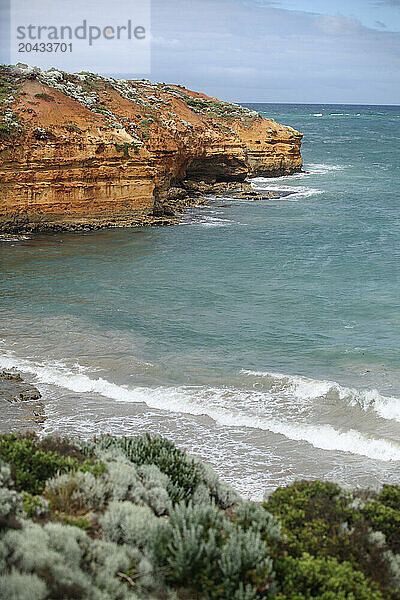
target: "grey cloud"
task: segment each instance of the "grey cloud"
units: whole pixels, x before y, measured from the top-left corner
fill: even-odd
[[[153,0],[153,33],[166,39],[179,40],[179,44],[154,48],[152,62],[153,66],[152,79],[181,82],[188,87],[228,100],[269,102],[333,102],[398,103],[400,99],[400,34],[365,27],[358,21],[340,15],[326,16],[259,5],[254,2],[245,5],[235,0],[178,0],[166,3],[161,0]]]

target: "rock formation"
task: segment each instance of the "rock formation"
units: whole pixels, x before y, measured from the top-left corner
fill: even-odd
[[[1,414],[0,427],[0,433],[12,431],[24,432],[38,426],[45,421],[44,405],[39,401],[42,395],[36,387],[24,381],[19,374],[4,371],[0,371],[0,410]]]
[[[280,125],[245,107],[220,101],[178,86],[139,80],[118,80],[87,73],[70,74],[54,69],[45,72],[22,64],[0,68],[0,231],[32,231],[44,229],[73,229],[169,222],[177,210],[188,203],[193,190],[205,192],[221,182],[242,184],[248,176],[276,176],[301,171],[302,161],[300,151],[302,135],[290,127]]]

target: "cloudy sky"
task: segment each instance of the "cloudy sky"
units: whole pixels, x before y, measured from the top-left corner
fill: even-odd
[[[220,98],[247,102],[363,103],[400,104],[400,0],[151,0],[152,19],[151,42],[152,56],[151,71],[147,76],[153,80],[181,83],[190,88],[200,90]],[[1,62],[8,62],[6,43],[3,36]],[[114,73],[118,75],[118,52],[112,60],[115,65]],[[85,56],[82,55],[82,70],[85,70]],[[23,62],[36,63],[34,58]],[[138,75],[133,72],[124,75]]]

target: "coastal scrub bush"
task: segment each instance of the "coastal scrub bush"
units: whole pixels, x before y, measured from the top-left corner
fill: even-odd
[[[0,75],[0,102],[2,102],[8,98],[8,97],[16,92],[16,86],[2,77]]]
[[[150,542],[157,526],[157,519],[149,507],[145,506],[138,506],[127,501],[114,501],[109,504],[107,509],[99,520],[101,526],[103,531],[103,536],[105,540],[121,544],[126,544],[131,545],[137,548],[147,546]]]
[[[352,565],[347,562],[340,563],[334,558],[315,558],[306,553],[299,558],[288,557],[280,561],[277,571],[277,575],[281,588],[281,592],[275,596],[276,600],[384,600],[381,592],[369,583],[362,572],[353,569]]]
[[[395,510],[400,510],[400,486],[396,485],[383,485],[382,489],[378,496],[378,501],[385,505]]]
[[[16,570],[14,570],[9,573],[0,575],[0,589],[4,598],[15,600],[45,600],[47,597],[47,588],[45,582],[36,575],[34,575],[27,573],[21,573]]]
[[[285,488],[276,489],[263,506],[280,520],[282,527],[283,541],[281,545],[283,551],[293,558],[299,558],[305,553],[318,558],[334,557],[339,563],[349,562],[355,570],[362,571],[366,578],[377,583],[385,598],[400,600],[400,562],[394,552],[398,551],[399,527],[398,514],[396,510],[381,503],[377,494],[345,491],[335,484],[318,481],[299,481]],[[386,501],[396,503],[397,490],[389,490],[387,485],[382,497]]]
[[[55,100],[54,96],[51,95],[46,93],[37,93],[39,94],[35,94],[35,98],[41,99],[47,102],[54,102]]]
[[[258,600],[269,598],[285,600],[400,600],[400,556],[398,552],[400,486],[384,486],[380,491],[344,490],[335,484],[318,481],[301,481],[275,491],[263,505],[241,499],[209,466],[179,450],[169,441],[159,437],[113,438],[104,436],[89,442],[25,436],[1,435],[0,443],[0,598],[46,600],[66,599],[117,600]]]
[[[345,521],[350,525],[354,519],[354,512],[349,507],[349,499],[342,491],[340,487],[333,483],[318,481],[299,481],[285,488],[277,488],[264,505],[265,509],[271,513],[281,521],[286,538],[286,547],[292,556],[301,556],[304,552],[326,556],[334,554],[342,544],[342,525]]]
[[[380,531],[384,534],[387,542],[391,549],[398,552],[400,551],[400,511],[392,509],[393,508],[384,505],[377,501],[373,501],[366,505],[362,511],[369,523],[372,525],[373,529]]]
[[[84,471],[93,471],[98,474],[105,469],[104,465],[87,460],[80,464],[76,456],[62,455],[53,449],[46,449],[48,442],[40,442],[33,436],[18,436],[14,434],[0,435],[0,458],[11,466],[11,473],[15,489],[22,490],[34,495],[43,493],[46,480],[58,473],[64,473],[80,469]]]
[[[18,125],[19,124],[9,123],[8,122],[4,123],[0,122],[0,139],[7,140],[13,139],[17,137],[19,135],[23,133],[22,127],[21,129]]]
[[[129,148],[133,149],[135,153],[138,153],[140,149],[138,145],[133,142],[131,143],[125,142],[124,144],[120,144],[116,143],[114,145],[117,152],[120,152],[122,149],[125,158],[129,158],[130,154],[129,153]]]
[[[96,477],[90,472],[75,471],[65,474],[59,474],[47,481],[44,493],[45,497],[49,500],[52,509],[74,514],[82,510],[87,509],[100,508],[104,506],[109,495],[109,491],[106,480],[101,477]]]
[[[265,510],[258,504],[251,502],[242,502],[237,508],[235,512],[236,521],[237,525],[245,531],[250,529],[255,532],[259,533],[262,538],[267,540],[271,546],[276,547],[281,538],[281,525],[273,515]]]
[[[49,507],[49,502],[39,495],[32,496],[34,495],[24,491],[23,490],[22,495],[24,511],[27,516],[31,518],[40,517],[44,516],[47,512]]]
[[[217,473],[213,470],[211,466],[199,460],[196,460],[200,475],[200,482],[193,494],[193,502],[198,503],[203,502],[208,503],[213,499],[217,505],[224,509],[226,509],[241,501],[240,495],[229,485],[220,479]]]
[[[24,438],[12,434],[0,436],[0,458],[10,464],[12,476],[17,490],[23,490],[32,494],[39,494],[43,491],[46,480],[59,471],[64,472],[79,468],[79,463],[75,458],[61,456],[52,451],[45,451],[38,449],[32,439]]]
[[[385,535],[386,541],[390,549],[396,553],[400,553],[400,486],[390,485],[385,485],[375,500],[365,504],[361,511],[363,515],[372,528],[372,529],[380,531]]]
[[[91,443],[82,446],[82,451],[87,453],[98,452],[118,452],[137,465],[156,465],[160,471],[169,477],[167,490],[172,503],[176,503],[182,500],[188,501],[191,497],[195,488],[200,481],[201,470],[194,460],[183,451],[175,447],[173,443],[165,438],[146,436],[135,438],[116,438],[108,436],[101,436]]]
[[[20,585],[22,580],[29,581],[24,575],[32,575],[34,581],[38,578],[45,586],[36,586],[43,594],[37,598],[59,599],[124,600],[135,600],[136,596],[117,575],[118,572],[127,570],[132,562],[130,553],[125,549],[101,540],[93,540],[81,529],[56,523],[48,523],[43,526],[27,521],[22,523],[22,529],[17,531],[8,531],[2,540],[8,557],[7,562],[8,572],[3,574],[3,589],[12,589],[12,585]],[[26,600],[30,591],[25,590],[26,595],[14,596]],[[13,595],[1,597],[12,599]],[[20,576],[15,576],[17,568]],[[18,582],[14,582],[13,575]]]
[[[0,461],[0,486],[3,487],[11,487],[13,483],[13,481],[11,475],[11,469],[9,465],[1,460]]]
[[[169,585],[197,593],[201,596],[215,600],[231,600],[231,598],[261,598],[269,588],[273,580],[273,569],[268,546],[257,530],[241,528],[239,524],[229,520],[215,504],[195,506],[191,504],[180,503],[172,510],[168,521],[158,521],[158,527],[152,539],[152,552],[155,563],[166,570],[165,578]]]
[[[2,487],[0,490],[0,531],[9,528],[19,528],[17,517],[21,515],[23,510],[23,503],[20,495],[14,490]]]
[[[77,126],[73,124],[68,124],[63,126],[66,130],[72,133],[82,133],[82,130]]]

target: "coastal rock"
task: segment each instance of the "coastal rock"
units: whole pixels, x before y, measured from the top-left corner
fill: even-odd
[[[42,71],[19,64],[13,67],[0,67],[0,231],[11,233],[35,232],[45,230],[89,230],[101,227],[157,224],[176,223],[176,215],[189,205],[197,204],[199,196],[208,193],[207,185],[243,183],[248,176],[276,176],[300,171],[302,167],[300,149],[302,135],[290,127],[280,125],[245,107],[220,101],[175,85],[157,84],[144,80],[119,80],[86,73],[72,74],[53,69]]]
[[[45,420],[45,415],[43,403],[39,401],[42,395],[35,386],[25,382],[19,374],[2,371],[0,374],[0,409],[1,413],[0,428],[0,433],[6,433],[10,431],[21,432],[25,432],[39,427]]]
[[[9,402],[20,402],[41,399],[41,394],[37,388],[24,382],[20,375],[3,371],[4,372],[0,372],[0,400],[5,400]]]

